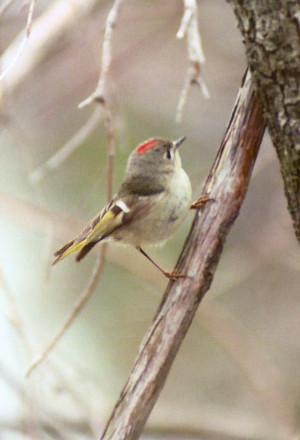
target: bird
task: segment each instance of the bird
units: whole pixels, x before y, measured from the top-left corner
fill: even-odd
[[[179,153],[179,148],[186,138],[181,137],[174,141],[151,138],[141,143],[133,150],[128,159],[124,179],[117,193],[101,212],[96,215],[80,234],[55,252],[54,265],[77,251],[76,262],[81,261],[94,247],[97,243],[111,241],[132,246],[142,254],[168,278],[173,281],[186,275],[163,270],[143,249],[145,245],[156,245],[164,242],[176,232],[185,219],[191,207],[197,208],[197,204],[191,206],[192,189],[189,177],[182,167],[181,159]]]

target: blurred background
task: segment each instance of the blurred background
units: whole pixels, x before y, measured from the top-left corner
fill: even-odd
[[[1,235],[0,262],[0,335],[0,440],[23,439],[94,439],[98,438],[131,369],[142,339],[152,320],[166,286],[166,280],[134,249],[109,245],[104,271],[92,297],[71,327],[43,364],[27,379],[23,375],[37,353],[45,347],[61,327],[90,280],[98,249],[77,265],[71,257],[52,269],[53,252],[77,233],[106,203],[107,135],[103,119],[94,104],[79,110],[77,105],[93,92],[98,81],[105,23],[112,1],[40,0],[35,7],[30,37],[21,51],[30,2],[4,0],[0,9],[0,44],[2,72],[8,71],[0,83],[1,109],[0,158],[0,213]],[[274,149],[266,132],[254,170],[245,202],[229,236],[211,288],[205,297],[172,368],[167,382],[145,428],[143,438],[252,439],[292,439],[299,426],[299,295],[300,274],[299,249],[287,209],[279,167]],[[243,46],[230,5],[216,0],[199,0],[199,25],[206,62],[201,72],[212,97],[206,100],[196,85],[189,94],[181,123],[175,123],[176,109],[189,64],[186,39],[175,38],[184,12],[180,0],[132,0],[123,2],[113,34],[112,65],[109,74],[107,95],[112,112],[116,149],[113,187],[116,191],[122,180],[127,157],[136,145],[149,137],[158,136],[174,139],[184,135],[188,138],[181,151],[184,167],[192,180],[194,199],[198,198],[224,133],[246,66]],[[194,216],[192,212],[181,230],[162,248],[147,249],[152,257],[167,270],[172,270]],[[61,150],[70,152],[63,158],[60,154],[49,171],[43,165]]]

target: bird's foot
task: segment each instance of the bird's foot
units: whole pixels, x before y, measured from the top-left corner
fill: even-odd
[[[209,201],[213,201],[215,200],[207,196],[201,196],[196,202],[190,206],[190,209],[200,209]]]
[[[168,278],[173,281],[175,281],[180,278],[186,278],[187,276],[188,275],[182,274],[180,274],[175,271],[169,272],[171,273],[167,272],[164,271],[163,274]]]

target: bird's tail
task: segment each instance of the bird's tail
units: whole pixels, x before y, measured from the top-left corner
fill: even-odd
[[[86,240],[84,240],[80,242],[76,242],[76,239],[73,240],[69,242],[60,249],[53,254],[56,258],[52,264],[53,265],[64,259],[70,255],[77,251],[80,251],[86,244]]]
[[[78,255],[76,257],[76,261],[78,262],[86,256],[90,251],[100,240],[96,240],[90,241],[89,242],[87,238],[78,242],[78,240],[74,239],[65,245],[60,249],[53,254],[56,258],[52,264],[53,265],[54,265],[67,257],[75,252],[79,251]]]
[[[108,236],[111,232],[114,229],[119,225],[122,217],[116,215],[122,210],[118,207],[109,211],[112,201],[106,208],[93,219],[91,223],[87,225],[85,229],[75,238],[62,247],[62,248],[55,252],[54,256],[56,257],[52,265],[54,265],[75,252],[79,252],[76,258],[77,262],[84,258],[91,249],[100,241]],[[110,221],[117,219],[120,221]]]

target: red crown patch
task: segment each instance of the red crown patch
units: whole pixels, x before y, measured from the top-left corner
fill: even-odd
[[[151,140],[153,141],[146,142],[146,143],[141,145],[137,150],[137,154],[140,155],[144,154],[148,151],[152,149],[156,144],[157,143],[156,140]]]

